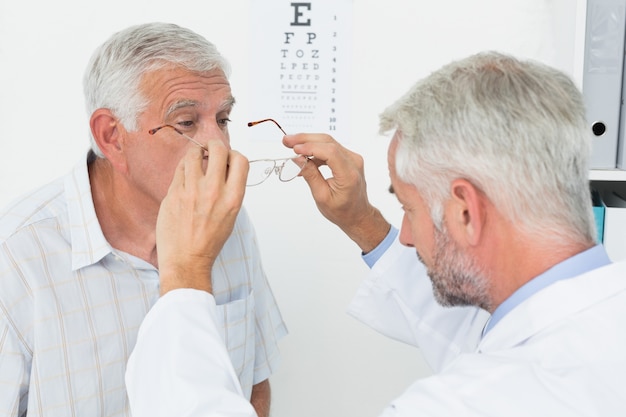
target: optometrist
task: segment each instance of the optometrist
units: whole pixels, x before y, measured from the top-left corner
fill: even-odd
[[[382,411],[382,416],[613,416],[626,415],[626,262],[611,262],[602,246],[597,244],[588,181],[589,138],[581,94],[567,75],[544,65],[496,53],[481,53],[447,65],[414,85],[411,90],[381,114],[381,131],[395,130],[387,156],[392,188],[405,212],[399,232],[367,200],[362,159],[325,134],[286,135],[283,142],[298,154],[314,156],[302,172],[322,213],[358,244],[371,268],[348,311],[383,334],[418,346],[434,370],[433,375],[416,381]],[[243,157],[212,142],[208,166],[211,176],[203,175],[199,155],[187,155],[160,210],[157,232],[159,250],[163,295],[144,320],[126,374],[132,416],[254,416],[254,410],[243,397],[218,329],[210,281],[206,279],[211,263],[234,220],[243,195],[246,165]],[[180,215],[209,212],[187,228],[179,227]],[[326,180],[316,168],[325,163],[334,174]],[[195,198],[177,198],[181,192]],[[199,200],[203,210],[193,210]]]

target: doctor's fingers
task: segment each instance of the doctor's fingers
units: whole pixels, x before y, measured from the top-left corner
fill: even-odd
[[[311,190],[312,195],[320,212],[332,222],[340,226],[349,221],[345,219],[346,216],[352,217],[358,212],[361,207],[368,205],[365,180],[362,174],[357,170],[349,170],[344,173],[334,172],[335,176],[325,178],[315,165],[307,163],[301,174],[308,184]]]
[[[296,153],[301,155],[314,156],[320,160],[325,161],[329,153],[335,144],[338,145],[338,142],[332,137],[330,135],[317,133],[298,133],[300,134],[286,135],[283,138],[283,143],[286,147],[293,148]]]
[[[323,165],[327,165],[333,173],[334,177],[346,177],[345,171],[355,171],[359,172],[363,170],[363,159],[360,155],[355,153],[344,147],[328,134],[312,134],[302,133],[294,135],[288,135],[284,137],[283,142],[287,147],[292,147],[295,153],[314,157],[311,161],[318,167]]]

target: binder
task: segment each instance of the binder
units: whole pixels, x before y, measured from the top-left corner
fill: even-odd
[[[617,168],[622,169],[626,169],[626,105],[624,105],[624,101],[626,98],[626,52],[624,58],[622,69],[622,96],[620,112],[620,121],[618,137],[617,162]],[[626,49],[626,39],[625,41],[625,51]]]
[[[595,220],[597,235],[597,243],[603,243],[604,237],[605,208],[605,205],[602,199],[598,190],[592,188],[591,194],[593,206],[593,212]]]
[[[584,57],[582,84],[583,95],[586,107],[586,113],[592,136],[592,152],[590,162],[592,169],[613,169],[617,167],[618,138],[620,121],[622,85],[624,58],[624,40],[626,32],[626,5],[624,0],[587,0]]]
[[[603,243],[609,257],[614,262],[626,259],[626,200],[614,191],[606,191],[601,195],[605,205],[605,211],[604,232]]]

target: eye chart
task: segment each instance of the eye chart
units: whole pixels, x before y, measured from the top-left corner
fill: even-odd
[[[287,133],[327,133],[345,142],[349,136],[350,101],[350,77],[352,0],[313,0],[302,2],[283,0],[251,0],[250,50],[251,54],[249,73],[250,114],[255,120],[271,118],[277,121]],[[275,140],[283,136],[274,135]]]

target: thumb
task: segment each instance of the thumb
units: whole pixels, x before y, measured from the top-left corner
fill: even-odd
[[[303,168],[300,175],[304,178],[308,185],[316,202],[320,203],[320,200],[325,200],[330,192],[330,187],[327,181],[324,177],[319,169],[316,164],[309,162]]]

